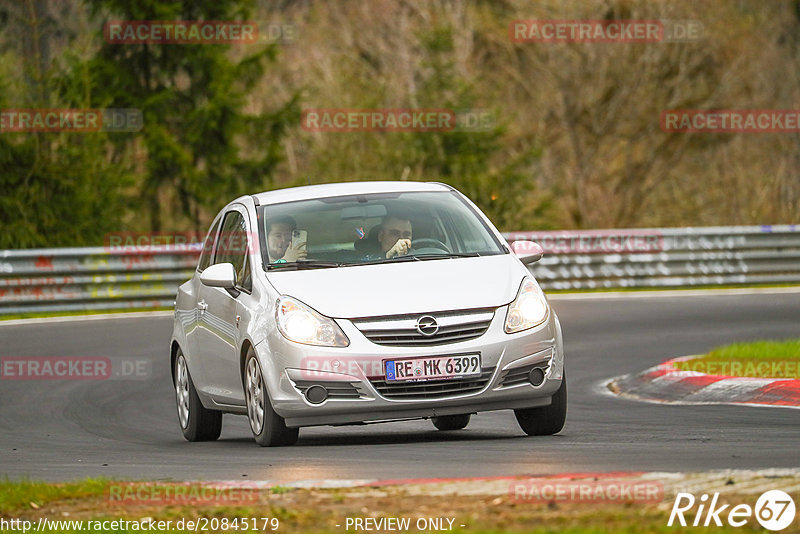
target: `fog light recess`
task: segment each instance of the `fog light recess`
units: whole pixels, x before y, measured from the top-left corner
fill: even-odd
[[[324,386],[318,385],[311,385],[305,392],[305,396],[308,401],[313,404],[319,404],[325,401],[328,396],[328,392]]]
[[[536,387],[540,386],[544,382],[545,376],[543,369],[537,367],[531,370],[529,374],[529,380],[531,384]]]

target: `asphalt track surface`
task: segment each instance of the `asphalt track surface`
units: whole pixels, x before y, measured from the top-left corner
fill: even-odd
[[[518,427],[511,410],[475,415],[466,431],[437,432],[428,420],[363,426],[304,428],[294,447],[260,448],[252,441],[245,417],[225,416],[221,440],[209,443],[184,442],[178,426],[167,355],[171,317],[125,318],[0,326],[0,356],[107,356],[114,360],[150,360],[150,376],[143,380],[66,381],[0,380],[0,477],[65,480],[93,476],[134,479],[294,481],[328,479],[392,479],[550,474],[567,472],[686,471],[800,467],[800,409],[723,406],[670,406],[619,399],[599,392],[598,384],[609,377],[641,370],[672,357],[699,353],[731,341],[800,337],[800,293],[774,294],[564,299],[552,301],[563,325],[569,386],[568,424],[558,436],[527,438]]]

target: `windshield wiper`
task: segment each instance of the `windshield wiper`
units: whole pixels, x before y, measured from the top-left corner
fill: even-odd
[[[454,258],[477,257],[481,257],[481,253],[473,252],[471,253],[430,253],[415,255],[418,258],[422,260],[429,259],[443,259]]]
[[[365,265],[417,261],[444,259],[468,257],[479,257],[482,255],[476,252],[472,253],[443,253],[409,254],[386,259],[380,259],[353,263],[349,263],[346,265]]]
[[[297,270],[321,268],[336,268],[344,266],[345,264],[337,262],[320,260],[297,260],[296,262],[274,263],[269,265],[267,269],[271,270],[276,269]]]
[[[422,261],[414,255],[405,255],[403,256],[396,256],[392,258],[384,258],[375,260],[371,260],[359,262],[354,262],[346,265],[369,265],[391,263],[403,262],[412,261]]]

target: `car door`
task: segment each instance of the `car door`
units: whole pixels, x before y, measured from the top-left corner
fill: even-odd
[[[188,283],[183,286],[186,290],[184,298],[178,298],[178,302],[182,305],[176,309],[176,314],[181,324],[186,340],[186,356],[188,360],[193,381],[196,387],[200,387],[207,382],[208,378],[200,365],[195,365],[194,357],[198,354],[201,346],[198,341],[198,334],[202,328],[202,309],[197,302],[201,299],[198,294],[201,287],[200,274],[212,263],[221,217],[217,217],[205,238],[195,274]]]
[[[244,405],[243,394],[239,364],[240,333],[239,328],[239,304],[236,298],[243,293],[248,294],[252,291],[252,283],[248,258],[248,226],[245,207],[233,205],[224,215],[215,248],[213,264],[232,263],[237,274],[235,290],[231,290],[215,287],[209,287],[201,284],[198,289],[198,304],[202,327],[198,329],[197,338],[198,348],[197,353],[207,382],[201,386],[203,391],[220,404],[233,405]]]

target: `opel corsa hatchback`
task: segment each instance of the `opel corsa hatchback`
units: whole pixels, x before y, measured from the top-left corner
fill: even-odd
[[[558,319],[526,265],[541,258],[541,248],[533,242],[516,242],[514,253],[497,229],[471,201],[450,186],[437,183],[391,182],[361,182],[291,188],[237,198],[216,216],[206,237],[195,275],[178,289],[170,353],[180,426],[188,441],[214,440],[220,436],[223,413],[246,415],[256,442],[263,446],[294,444],[301,426],[368,423],[427,418],[440,430],[462,430],[476,412],[512,409],[522,430],[529,435],[554,434],[562,429],[566,415],[567,394],[561,331]]]

